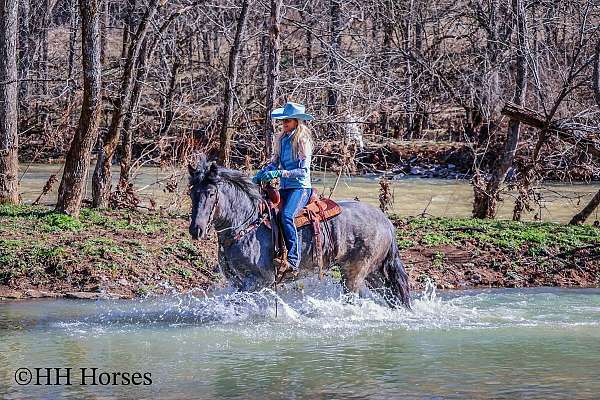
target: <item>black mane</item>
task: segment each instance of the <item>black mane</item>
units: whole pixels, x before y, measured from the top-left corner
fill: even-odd
[[[249,197],[253,204],[260,202],[262,198],[258,186],[253,183],[245,174],[239,171],[227,168],[211,163],[201,162],[195,170],[190,170],[190,178],[189,183],[191,186],[224,183],[237,192],[241,192],[245,194]]]
[[[260,202],[262,199],[258,186],[251,182],[251,180],[243,173],[239,171],[225,168],[223,167],[218,167],[218,172],[217,179],[213,182],[221,181],[230,184],[235,189],[244,192],[252,201],[254,203]],[[209,173],[208,179],[213,179]]]

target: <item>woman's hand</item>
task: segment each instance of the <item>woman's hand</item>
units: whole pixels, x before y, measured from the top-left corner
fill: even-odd
[[[269,181],[282,176],[283,175],[283,171],[281,170],[275,170],[271,171],[268,171],[263,174],[258,178],[262,181]]]

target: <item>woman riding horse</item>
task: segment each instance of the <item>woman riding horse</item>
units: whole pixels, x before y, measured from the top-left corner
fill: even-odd
[[[277,108],[271,112],[271,118],[281,120],[283,130],[276,137],[273,154],[270,163],[258,172],[253,179],[255,183],[280,178],[280,195],[282,203],[281,219],[285,244],[288,252],[286,264],[281,270],[281,275],[290,272],[294,277],[298,276],[301,253],[301,244],[294,221],[296,214],[307,204],[312,190],[310,174],[310,168],[313,143],[310,130],[303,122],[314,119],[311,115],[305,113],[305,106],[288,101],[282,108]]]

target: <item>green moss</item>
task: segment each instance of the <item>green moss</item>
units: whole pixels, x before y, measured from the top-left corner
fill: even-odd
[[[89,239],[79,245],[80,250],[86,255],[91,256],[98,256],[104,258],[115,255],[122,255],[126,254],[125,249],[115,244],[114,240],[107,238],[95,238],[93,239]]]
[[[443,270],[445,265],[445,257],[444,253],[440,252],[436,252],[433,256],[432,265],[437,268]]]
[[[83,228],[83,224],[79,220],[72,217],[64,214],[51,212],[44,216],[42,220],[43,222],[42,226],[42,230],[47,232],[70,231],[78,231]]]
[[[408,241],[417,236],[423,245],[432,247],[447,244],[454,244],[457,240],[462,242],[473,240],[479,243],[497,247],[510,252],[526,250],[533,256],[545,255],[550,248],[554,248],[558,251],[567,251],[573,248],[596,243],[600,244],[600,229],[590,225],[576,226],[547,223],[451,218],[412,218],[404,221],[398,232],[398,246],[404,248],[408,245]]]
[[[406,239],[397,240],[398,249],[403,250],[413,247],[416,243],[414,241]]]
[[[193,272],[190,270],[186,268],[176,267],[178,268],[174,268],[174,272],[182,277],[182,278],[187,279],[192,277],[193,276]]]
[[[435,246],[446,244],[452,244],[453,242],[454,241],[447,236],[441,233],[425,233],[427,234],[423,235],[422,240],[421,240],[423,244],[430,247]]]
[[[65,268],[65,264],[68,259],[68,252],[66,248],[61,246],[56,246],[43,242],[30,242],[19,240],[10,240],[2,239],[0,249],[0,283],[4,284],[8,283],[11,279],[26,276],[40,275],[45,273],[61,277],[66,274]]]

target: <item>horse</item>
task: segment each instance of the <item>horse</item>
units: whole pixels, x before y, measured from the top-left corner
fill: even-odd
[[[274,242],[271,230],[261,219],[260,205],[263,200],[259,185],[255,184],[242,172],[218,166],[215,162],[207,162],[204,157],[196,167],[189,166],[189,179],[192,208],[189,232],[193,239],[206,239],[210,228],[215,228],[219,243],[219,265],[223,274],[232,286],[241,291],[255,291],[275,284],[276,274],[273,262]],[[343,208],[340,214],[326,221],[321,221],[322,265],[329,267],[335,265],[339,266],[344,292],[364,296],[368,293],[367,288],[382,295],[388,305],[394,308],[403,306],[410,309],[410,295],[408,277],[398,251],[394,226],[381,210],[362,202],[345,200],[336,202]],[[320,272],[319,264],[314,257],[316,251],[313,239],[313,226],[307,225],[297,229],[302,246],[299,278]]]

